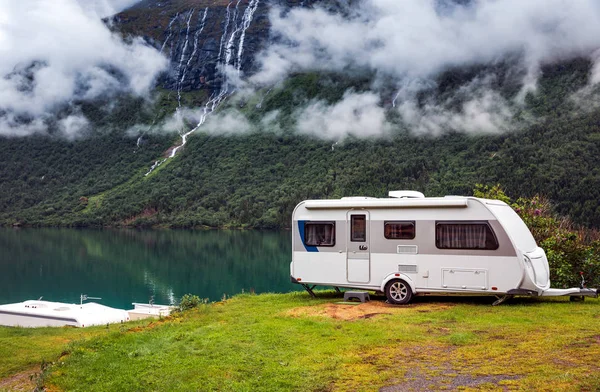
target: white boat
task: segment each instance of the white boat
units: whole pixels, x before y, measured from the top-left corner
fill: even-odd
[[[155,317],[164,317],[169,315],[172,307],[167,305],[159,305],[151,303],[132,303],[134,309],[128,311],[131,320],[136,320],[144,318]]]
[[[93,302],[82,304],[71,304],[38,300],[28,300],[23,302],[0,305],[0,325],[8,326],[31,327],[48,327],[65,326],[86,327],[96,325],[105,325],[111,323],[116,323],[129,321],[130,317],[127,311],[109,307]]]

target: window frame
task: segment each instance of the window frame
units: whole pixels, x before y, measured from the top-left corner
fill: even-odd
[[[334,247],[336,243],[336,221],[304,221],[304,235],[302,239],[305,246],[318,247]],[[309,243],[307,237],[308,233],[307,226],[309,225],[321,225],[323,226],[328,225],[332,226],[332,244],[319,244]]]
[[[353,242],[367,242],[367,215],[365,214],[351,214],[350,217],[350,241]],[[364,225],[363,235],[362,239],[355,239],[354,236],[355,232],[354,227],[354,217],[358,217],[363,219]]]
[[[474,220],[473,221],[469,220],[470,221],[435,221],[435,245],[437,249],[446,250],[467,250],[490,251],[494,251],[498,249],[500,245],[496,234],[494,230],[488,221]],[[438,227],[441,225],[482,225],[486,226],[491,234],[494,241],[495,247],[491,248],[467,247],[440,247],[438,240]]]
[[[389,240],[412,240],[416,238],[416,221],[398,220],[393,220],[389,221],[384,221],[384,237]],[[389,224],[411,224],[413,229],[412,236],[411,238],[403,238],[389,237],[386,233],[386,226]]]

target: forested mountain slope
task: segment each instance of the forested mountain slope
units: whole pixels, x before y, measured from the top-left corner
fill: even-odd
[[[556,202],[560,212],[588,225],[600,225],[600,119],[600,111],[578,113],[575,107],[564,110],[546,109],[541,105],[531,109],[545,112],[543,119],[523,129],[498,135],[470,135],[456,132],[438,136],[415,136],[398,127],[388,138],[366,139],[351,137],[337,143],[291,132],[256,129],[240,135],[217,135],[200,132],[192,136],[180,155],[168,161],[148,176],[144,176],[154,159],[169,147],[174,138],[149,134],[140,147],[136,145],[137,140],[118,130],[71,142],[53,136],[4,139],[0,144],[5,163],[0,168],[2,217],[3,224],[82,225],[160,225],[179,227],[218,226],[287,227],[291,211],[297,202],[307,198],[338,197],[352,195],[386,196],[388,189],[417,189],[430,196],[450,194],[470,194],[476,183],[502,184],[511,196],[528,196],[538,193],[546,195]],[[311,75],[298,75],[264,104],[277,105],[285,111],[285,96],[308,94],[311,86],[308,79],[321,83]],[[538,101],[559,109],[567,103],[551,102],[562,78],[571,79],[572,72],[565,72],[550,80],[547,94],[536,97]],[[296,88],[293,81],[301,79],[303,88]]]
[[[71,139],[50,127],[47,132],[18,137],[0,136],[0,152],[4,158],[0,170],[0,224],[10,225],[225,227],[289,228],[291,211],[302,199],[360,195],[382,197],[391,189],[416,189],[428,195],[471,194],[476,184],[500,184],[512,198],[542,194],[552,199],[559,212],[584,225],[600,227],[600,112],[594,60],[587,56],[572,55],[543,62],[537,72],[534,88],[526,88],[527,71],[518,52],[488,61],[446,66],[409,82],[384,76],[379,68],[351,62],[336,68],[330,57],[323,67],[291,68],[281,79],[255,82],[268,65],[263,51],[283,43],[300,46],[283,33],[282,20],[270,21],[272,6],[304,10],[293,15],[326,18],[337,12],[353,14],[344,2],[267,2],[257,1],[219,2],[172,0],[159,2],[146,0],[111,19],[111,25],[123,35],[140,35],[170,60],[157,82],[158,86],[147,98],[128,93],[70,101],[67,111],[84,116],[91,125]],[[182,149],[182,134],[190,132]],[[451,2],[467,7],[471,2]]]

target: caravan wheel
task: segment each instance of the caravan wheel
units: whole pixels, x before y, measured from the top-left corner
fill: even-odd
[[[409,285],[405,281],[397,279],[395,279],[386,284],[385,294],[389,302],[395,304],[405,304],[409,303],[412,298],[412,291]]]

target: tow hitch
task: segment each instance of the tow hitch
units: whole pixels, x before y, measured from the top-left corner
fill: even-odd
[[[570,296],[570,301],[583,301],[585,296],[594,297],[598,297],[599,293],[599,289],[593,289],[585,287],[585,281],[583,272],[580,272],[581,279],[580,288],[558,289],[549,289],[542,292],[541,296]]]

